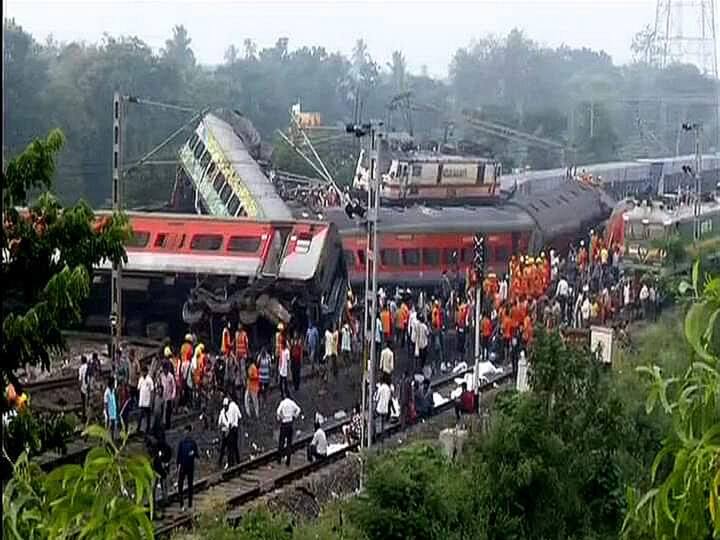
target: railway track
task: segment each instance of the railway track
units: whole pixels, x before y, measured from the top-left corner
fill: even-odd
[[[221,496],[227,508],[237,507],[255,499],[269,492],[306,476],[330,464],[345,458],[348,453],[357,450],[357,445],[344,445],[330,454],[322,461],[308,462],[304,450],[312,438],[312,434],[304,434],[293,441],[291,467],[277,464],[278,450],[271,450],[222,472],[199,479],[193,483],[195,508],[201,507],[203,498]],[[175,491],[170,493],[163,517],[155,520],[155,537],[167,537],[172,531],[192,525],[194,515],[191,511],[182,512],[178,505],[179,494]],[[456,386],[453,380],[473,371],[469,369],[459,373],[449,374],[434,380],[433,387],[436,391],[449,386]],[[490,380],[480,388],[482,392],[492,389],[494,385],[506,382],[512,377],[512,373],[504,373]],[[342,427],[350,423],[350,417],[341,421],[332,422],[325,429],[327,436],[342,433]],[[383,438],[401,431],[400,423],[388,425],[380,434]],[[437,414],[453,408],[455,401],[450,400],[435,407],[433,413]]]

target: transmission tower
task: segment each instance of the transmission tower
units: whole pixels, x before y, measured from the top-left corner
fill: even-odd
[[[653,54],[656,64],[663,68],[675,63],[683,63],[694,64],[706,75],[717,78],[718,74],[715,21],[715,0],[657,0],[654,39]]]

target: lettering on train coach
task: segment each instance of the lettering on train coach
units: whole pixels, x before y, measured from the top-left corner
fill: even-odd
[[[451,167],[444,165],[442,172],[442,176],[445,178],[465,178],[468,176],[467,172],[467,168]]]

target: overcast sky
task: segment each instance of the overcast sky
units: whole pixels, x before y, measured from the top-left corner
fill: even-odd
[[[618,64],[629,61],[632,36],[645,25],[654,23],[656,0],[414,0],[313,0],[263,0],[259,1],[235,0],[4,0],[4,17],[10,17],[41,41],[50,33],[59,41],[83,40],[93,42],[99,40],[104,32],[114,35],[136,35],[155,48],[161,48],[173,25],[182,24],[188,28],[196,57],[204,64],[222,63],[224,50],[232,43],[241,47],[244,39],[250,37],[261,47],[272,45],[279,36],[289,36],[291,49],[303,45],[322,45],[331,50],[349,54],[357,38],[363,37],[368,43],[370,52],[377,61],[386,62],[393,50],[402,49],[412,72],[427,64],[430,74],[444,76],[453,53],[476,38],[492,33],[503,35],[514,27],[522,29],[532,38],[546,45],[556,46],[562,44],[606,50]]]

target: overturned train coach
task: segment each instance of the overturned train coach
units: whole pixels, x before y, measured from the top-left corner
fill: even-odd
[[[487,270],[499,273],[505,273],[511,255],[518,253],[536,254],[553,248],[564,254],[571,243],[575,243],[592,229],[601,229],[613,210],[614,201],[601,190],[578,182],[568,182],[563,189],[538,195],[518,195],[497,206],[466,206],[438,207],[424,206],[383,208],[380,212],[378,230],[380,248],[378,270],[378,278],[381,283],[405,286],[436,287],[443,272],[463,275],[472,264],[474,235],[479,232],[485,235]],[[340,210],[326,210],[327,219],[336,223],[343,239],[344,256],[352,283],[356,285],[365,282],[366,236],[365,229]]]
[[[127,247],[128,260],[123,266],[123,306],[125,331],[131,334],[151,334],[152,325],[175,324],[178,328],[162,328],[156,334],[177,335],[189,325],[212,322],[215,327],[225,318],[234,323],[253,324],[259,320],[276,323],[309,316],[319,322],[334,319],[343,306],[348,282],[346,269],[342,262],[342,248],[337,229],[332,223],[317,221],[261,221],[245,218],[222,218],[194,215],[129,213],[133,235]],[[90,306],[90,313],[106,313],[110,302],[110,267],[105,263],[96,274]],[[101,320],[89,320],[88,326],[107,324]]]

